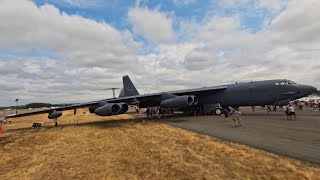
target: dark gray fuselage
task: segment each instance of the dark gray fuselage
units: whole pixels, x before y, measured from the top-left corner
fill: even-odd
[[[307,85],[293,84],[286,84],[280,85],[279,82],[284,82],[288,80],[268,80],[266,81],[260,81],[244,83],[239,83],[227,85],[227,89],[216,93],[211,95],[202,96],[198,96],[200,104],[210,104],[219,103],[223,106],[248,106],[269,105],[285,100],[292,100],[301,98],[306,96],[314,92],[316,88]]]
[[[197,97],[199,101],[199,105],[220,103],[222,107],[223,106],[248,106],[271,105],[276,104],[282,101],[287,100],[293,100],[301,98],[311,94],[316,91],[316,88],[306,85],[297,84],[289,80],[281,79],[276,80],[272,80],[258,81],[242,83],[238,83],[226,85],[222,85],[225,89],[215,91],[211,93],[201,93],[201,89],[212,88],[210,87],[206,87],[197,89],[199,93],[193,94],[194,89],[188,90],[183,90],[185,95],[193,95]],[[152,98],[152,100],[148,99],[140,101],[140,107],[146,107],[159,106],[161,102],[169,95],[177,95],[178,91],[168,92],[156,93],[162,95],[157,97]],[[216,87],[212,87],[213,89]]]

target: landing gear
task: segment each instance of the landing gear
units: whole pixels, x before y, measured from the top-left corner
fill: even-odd
[[[58,125],[58,118],[54,118],[55,126],[56,128]]]
[[[217,115],[221,115],[222,114],[222,110],[220,108],[216,108],[214,112],[216,116]]]
[[[214,115],[219,115],[219,116],[223,114],[227,117],[228,117],[228,114],[230,111],[229,107],[216,107],[218,108],[214,109]]]

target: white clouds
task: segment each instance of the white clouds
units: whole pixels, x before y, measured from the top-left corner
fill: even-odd
[[[65,73],[66,75],[75,76],[76,76],[80,74],[84,77],[90,79],[97,79],[104,78],[109,79],[114,78],[112,74],[113,73],[108,72],[108,70],[104,68],[98,67],[86,68],[82,67],[84,68],[71,69],[73,70],[67,71]]]
[[[174,3],[179,6],[182,5],[188,5],[196,2],[196,0],[173,0]]]
[[[213,54],[205,51],[204,52],[196,50],[197,51],[193,51],[186,55],[184,63],[185,67],[189,70],[204,70],[204,69],[212,67],[214,64],[214,62],[215,58]]]
[[[220,5],[231,6],[242,4],[248,3],[250,1],[248,0],[219,0],[218,3],[219,1]]]
[[[240,20],[238,16],[231,16],[225,17],[217,16],[206,18],[202,23],[181,23],[184,28],[192,29],[189,31],[181,31],[188,34],[186,38],[191,44],[202,44],[201,47],[193,47],[179,56],[185,59],[179,66],[180,72],[183,72],[184,79],[196,79],[209,80],[212,82],[218,82],[222,79],[231,82],[242,80],[250,80],[280,78],[288,78],[303,83],[309,83],[320,88],[320,83],[316,75],[320,73],[315,71],[314,67],[319,65],[320,51],[315,50],[319,47],[320,40],[318,34],[320,25],[316,19],[319,15],[316,9],[319,9],[317,1],[295,1],[287,7],[287,9],[275,17],[269,25],[266,24],[260,31],[253,33],[242,28]],[[205,76],[211,73],[215,74],[209,78]],[[174,47],[167,51],[174,53]],[[191,71],[181,71],[182,67]],[[311,49],[311,52],[303,50],[302,47],[305,49]],[[162,52],[161,56],[166,53]]]
[[[59,0],[66,3],[72,6],[75,6],[80,7],[85,5],[85,6],[89,5],[93,5],[98,3],[98,1],[96,0]]]
[[[198,29],[198,35],[199,39],[208,44],[211,44],[211,48],[213,46],[223,48],[231,48],[235,46],[233,45],[238,44],[238,43],[234,41],[235,36],[239,37],[237,34],[241,31],[238,31],[238,30],[240,26],[240,22],[237,18],[233,17],[215,17],[208,19],[208,20],[205,24],[201,25]]]
[[[0,75],[7,75],[14,74],[19,72],[19,68],[15,66],[17,65],[14,63],[8,62],[1,60],[0,61]]]
[[[2,57],[0,62],[1,80],[12,81],[19,85],[20,90],[15,91],[15,95],[8,91],[3,93],[0,101],[4,101],[2,97],[23,96],[22,99],[29,97],[38,98],[38,101],[64,101],[63,95],[78,100],[76,94],[86,91],[83,89],[73,89],[74,84],[84,84],[85,81],[88,85],[82,88],[96,87],[98,82],[105,87],[115,85],[110,74],[117,75],[116,77],[120,77],[134,64],[137,59],[136,52],[139,47],[132,37],[129,31],[120,31],[106,23],[87,19],[77,15],[70,15],[61,12],[55,7],[48,4],[38,7],[32,1],[12,0],[4,0],[0,2],[0,50],[2,50],[2,54],[8,52],[7,56]],[[44,92],[49,91],[55,91],[55,97],[46,98],[47,96],[38,96],[39,91]],[[11,89],[16,87],[8,83],[3,83],[2,89]],[[93,99],[100,97],[102,92],[99,94],[86,98]],[[37,49],[41,55],[34,54],[33,49]],[[139,67],[130,71],[133,72],[138,71]],[[120,78],[116,79],[120,85]],[[75,74],[66,73],[70,71]]]
[[[141,35],[145,37],[149,40],[154,43],[162,42],[166,42],[170,41],[174,39],[173,23],[172,19],[165,14],[156,10],[150,10],[146,8],[131,8],[128,13],[128,17],[133,26],[133,31],[136,33]]]
[[[14,82],[10,82],[5,80],[0,79],[0,88],[1,86],[0,92],[11,91],[19,90],[20,89],[24,87],[20,85],[19,85]]]
[[[34,47],[38,48],[47,49],[58,54],[63,55],[64,59],[67,58],[78,63],[99,63],[103,62],[108,63],[108,60],[114,61],[116,56],[121,62],[129,59],[122,56],[132,55],[138,46],[132,39],[128,32],[121,32],[106,23],[100,23],[74,15],[72,16],[64,13],[60,13],[58,9],[51,5],[46,5],[39,7],[35,6],[32,2],[15,0],[6,1],[1,1],[0,8],[0,27],[1,31],[0,38],[0,47],[9,48],[14,51],[27,51]]]
[[[319,47],[320,43],[320,37],[317,35],[320,30],[320,24],[317,19],[320,15],[319,9],[320,7],[320,1],[312,0],[307,1],[295,1],[290,3],[286,11],[284,11],[271,22],[270,29],[270,36],[275,40],[282,43],[289,43],[304,49],[309,49],[307,48],[313,49]]]
[[[254,4],[257,8],[263,8],[271,12],[271,13],[275,13],[280,11],[284,9],[287,5],[287,4],[291,2],[293,0],[219,0],[218,3],[222,6],[235,6],[233,7],[247,5],[250,3],[250,4]],[[253,8],[252,10],[254,10]]]
[[[259,7],[265,8],[270,11],[273,12],[278,12],[282,10],[286,7],[288,3],[292,1],[293,0],[258,0],[258,3],[257,3]]]
[[[201,30],[206,31],[216,31],[222,33],[228,33],[238,29],[240,26],[240,21],[238,18],[234,17],[211,17],[213,18],[208,19],[206,23],[203,25]]]
[[[225,17],[213,16],[215,17],[207,18],[203,23],[199,24],[193,24],[189,25],[188,29],[194,29],[188,33],[192,33],[188,37],[192,37],[192,41],[204,44],[203,46],[207,47],[211,50],[214,48],[226,49],[230,50],[236,48],[243,47],[244,45],[247,47],[256,46],[258,40],[261,44],[261,41],[257,38],[260,38],[249,32],[244,29],[242,29],[241,24],[239,17]],[[247,44],[242,44],[245,42]]]
[[[70,6],[78,8],[100,8],[98,7],[104,5],[107,3],[103,0],[47,0],[48,3],[52,3],[61,5],[66,6]],[[109,0],[111,1],[113,0]]]

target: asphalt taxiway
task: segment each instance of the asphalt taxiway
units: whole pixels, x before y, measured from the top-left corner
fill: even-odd
[[[320,164],[320,111],[315,112],[310,108],[306,108],[302,111],[296,110],[298,120],[292,121],[287,120],[283,111],[271,112],[270,116],[268,116],[265,109],[258,108],[256,112],[252,112],[251,108],[241,108],[243,125],[238,128],[233,128],[231,118],[226,119],[224,116],[204,116],[182,117],[169,118],[166,120],[162,121],[173,126],[224,139],[254,147],[260,149],[266,150],[274,153],[318,164]]]

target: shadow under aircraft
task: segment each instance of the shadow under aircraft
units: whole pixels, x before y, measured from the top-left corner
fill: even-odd
[[[54,119],[57,127],[57,118],[62,115],[62,111],[80,108],[89,107],[90,113],[93,113],[99,116],[108,116],[126,113],[128,110],[128,105],[137,105],[142,108],[159,106],[165,108],[176,108],[180,109],[219,103],[223,107],[255,106],[276,104],[278,105],[286,103],[292,100],[298,99],[309,95],[318,91],[316,88],[308,85],[298,84],[292,81],[284,79],[257,81],[216,86],[192,89],[173,91],[155,93],[140,95],[128,75],[125,76],[123,76],[123,87],[118,98],[104,99],[102,100],[83,103],[53,109],[49,109],[25,113],[9,115],[6,117],[19,117],[38,114],[48,113],[48,119]]]

